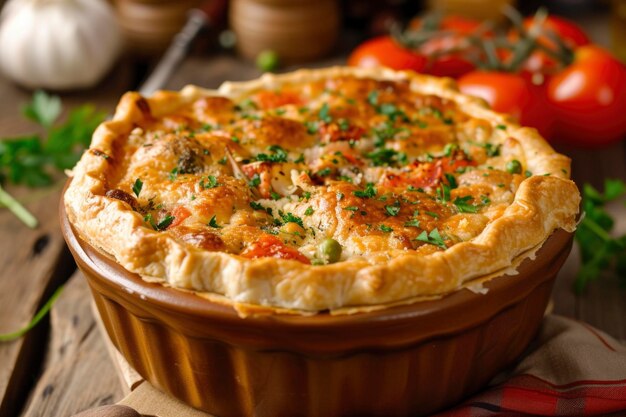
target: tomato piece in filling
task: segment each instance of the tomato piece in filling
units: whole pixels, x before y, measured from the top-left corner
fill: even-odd
[[[310,264],[310,260],[304,255],[297,250],[286,245],[277,237],[270,235],[264,235],[242,252],[241,255],[248,258],[253,258],[270,257],[284,259],[292,259],[306,264]]]

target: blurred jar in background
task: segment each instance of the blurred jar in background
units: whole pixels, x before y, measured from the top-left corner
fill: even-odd
[[[340,25],[340,16],[338,0],[230,0],[230,25],[237,37],[237,48],[242,55],[249,59],[254,59],[262,51],[271,50],[277,53],[282,64],[293,64],[311,61],[322,57],[331,51],[335,45],[338,37]]]
[[[505,5],[515,6],[516,0],[427,0],[429,10],[443,13],[444,14],[453,14],[471,18],[477,20],[502,20],[505,18],[502,13],[502,10]]]
[[[626,63],[626,0],[612,0],[611,21],[611,45],[614,53],[622,62]]]
[[[118,21],[123,32],[126,48],[131,53],[142,56],[158,55],[166,49],[174,35],[179,32],[186,22],[189,9],[196,7],[200,4],[202,0],[116,0],[115,5]]]

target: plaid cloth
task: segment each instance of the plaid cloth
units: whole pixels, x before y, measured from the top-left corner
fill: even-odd
[[[626,416],[626,348],[609,336],[584,323],[551,314],[545,318],[538,336],[515,368],[497,376],[485,390],[462,403],[454,409],[437,414],[436,417],[491,417],[498,416],[515,417],[540,416]]]

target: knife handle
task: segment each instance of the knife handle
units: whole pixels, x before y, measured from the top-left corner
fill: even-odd
[[[89,409],[74,415],[73,417],[142,417],[137,411],[130,407],[122,405],[107,405],[100,407]]]

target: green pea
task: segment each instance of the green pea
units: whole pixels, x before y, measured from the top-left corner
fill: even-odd
[[[258,69],[264,72],[272,71],[278,68],[280,59],[278,54],[272,50],[264,50],[257,55],[256,60],[256,65]]]
[[[520,174],[522,171],[522,167],[521,163],[517,160],[514,159],[506,163],[506,170],[508,173],[515,174]]]
[[[321,242],[318,248],[318,253],[321,258],[328,263],[334,263],[340,260],[342,251],[342,247],[340,243],[330,237]]]

